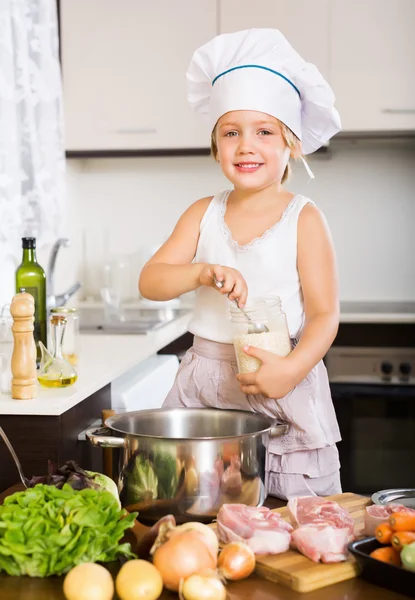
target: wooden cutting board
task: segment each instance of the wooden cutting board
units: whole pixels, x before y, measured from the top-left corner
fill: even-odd
[[[282,554],[276,555],[257,556],[256,568],[255,573],[273,582],[282,584],[298,592],[308,592],[340,582],[355,577],[359,574],[358,566],[354,558],[350,554],[348,560],[340,563],[330,564],[315,563],[297,551],[290,550]],[[356,536],[363,535],[365,507],[372,503],[370,498],[364,497],[351,493],[344,493],[327,497],[327,499],[336,501],[340,505],[347,509],[354,519]],[[285,506],[272,512],[278,512],[289,522],[288,510]]]

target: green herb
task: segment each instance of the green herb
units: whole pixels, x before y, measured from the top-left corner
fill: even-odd
[[[18,492],[6,498],[0,509],[0,569],[11,575],[28,575],[34,577],[41,577],[64,574],[77,564],[85,562],[107,562],[115,560],[119,556],[136,557],[131,551],[130,544],[118,544],[125,530],[133,526],[137,513],[128,514],[126,510],[120,510],[117,501],[112,494],[106,491],[91,489],[76,491],[66,483],[62,489],[39,484],[22,492]]]

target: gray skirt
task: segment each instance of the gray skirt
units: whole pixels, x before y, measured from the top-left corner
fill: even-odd
[[[182,361],[173,386],[162,406],[170,408],[214,408],[246,410],[266,414],[290,425],[289,432],[284,436],[270,440],[268,445],[266,468],[268,476],[270,494],[284,499],[299,495],[329,495],[341,492],[339,470],[340,466],[336,444],[341,439],[332,401],[326,369],[322,361],[315,366],[303,381],[284,397],[277,400],[257,395],[244,395],[236,378],[237,364],[233,345],[215,342],[195,336],[193,346],[187,352]]]

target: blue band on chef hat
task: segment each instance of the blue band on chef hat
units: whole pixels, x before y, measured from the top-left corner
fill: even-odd
[[[267,67],[261,65],[250,64],[244,65],[236,66],[225,71],[221,73],[214,78],[212,82],[212,87],[219,78],[233,71],[246,68],[256,68],[265,70],[270,72],[280,77],[290,84],[300,97],[301,99],[301,95],[299,90],[294,84],[294,83],[281,73]]]

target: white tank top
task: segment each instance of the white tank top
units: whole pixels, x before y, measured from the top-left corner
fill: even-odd
[[[233,239],[224,219],[230,190],[219,193],[212,199],[201,221],[199,239],[194,262],[203,262],[231,267],[240,271],[248,285],[248,307],[250,299],[273,295],[279,296],[282,303],[282,309],[286,314],[290,336],[296,338],[303,326],[304,314],[303,299],[297,265],[297,228],[299,215],[303,207],[311,200],[301,195],[294,196],[278,221],[260,237],[245,245],[241,246]],[[212,288],[204,286],[197,289],[193,316],[189,325],[189,331],[195,335],[213,341],[232,344],[233,338],[230,317],[230,301]]]

